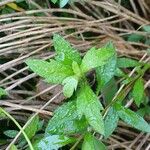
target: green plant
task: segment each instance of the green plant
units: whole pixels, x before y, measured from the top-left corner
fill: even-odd
[[[38,59],[30,59],[26,60],[26,64],[30,67],[30,69],[45,79],[47,82],[55,84],[63,84],[63,92],[66,97],[68,102],[59,107],[54,113],[54,116],[49,121],[43,138],[34,144],[35,149],[39,150],[50,149],[57,149],[66,145],[75,143],[70,150],[72,150],[84,139],[82,146],[82,150],[87,150],[87,148],[93,150],[106,149],[104,144],[98,138],[101,135],[100,139],[104,137],[107,138],[111,135],[117,126],[119,119],[120,119],[137,129],[146,132],[150,132],[150,126],[140,115],[124,106],[129,97],[133,96],[135,102],[138,108],[144,101],[144,85],[142,78],[146,70],[150,69],[150,64],[123,57],[121,58],[117,58],[117,53],[111,41],[101,48],[91,48],[82,59],[79,52],[72,47],[66,40],[59,35],[55,34],[53,40],[54,45],[56,52],[56,58],[46,61]],[[87,79],[87,73],[92,70],[96,70],[96,77],[97,81],[96,90],[93,91]],[[114,91],[109,97],[107,93],[110,92],[109,85],[114,85],[116,78],[122,78],[121,87],[118,91]],[[123,68],[130,68],[132,67],[136,67],[136,72],[134,77],[129,76],[124,72]],[[103,94],[105,102],[102,103],[98,97],[99,93]],[[99,136],[94,136],[97,132]]]

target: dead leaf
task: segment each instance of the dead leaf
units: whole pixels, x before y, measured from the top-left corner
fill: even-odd
[[[39,97],[43,100],[46,100],[47,101],[54,97],[56,94],[62,90],[62,86],[61,85],[57,85],[57,86],[53,88],[49,91],[44,93],[45,94],[41,94]],[[37,83],[36,89],[37,91],[36,92],[37,94],[45,90],[46,89],[51,87],[52,85],[43,81],[44,80],[39,80],[38,85]],[[58,98],[54,100],[53,103],[54,103],[58,104],[62,102],[65,98],[62,93],[61,95],[60,93],[60,96],[56,97]]]

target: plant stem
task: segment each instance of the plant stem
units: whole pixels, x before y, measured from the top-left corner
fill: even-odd
[[[19,124],[9,113],[4,110],[5,109],[0,108],[0,109],[7,117],[11,119],[20,130],[24,136],[30,148],[30,150],[34,150],[34,149],[30,140],[22,128]]]

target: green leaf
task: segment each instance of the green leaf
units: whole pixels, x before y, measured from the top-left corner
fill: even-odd
[[[118,58],[117,62],[117,66],[120,68],[126,68],[139,66],[141,64],[139,62],[130,58],[122,57],[123,58]]]
[[[127,41],[134,42],[142,42],[140,41],[144,39],[144,36],[142,35],[137,34],[133,33],[134,34],[129,35]]]
[[[150,115],[150,106],[147,106],[147,105],[143,108],[138,109],[138,111],[136,113],[141,116],[144,117],[146,115]]]
[[[76,89],[78,84],[78,80],[75,76],[71,76],[69,77],[68,77],[64,80],[63,80],[62,84],[64,85],[63,90],[64,96],[70,98],[73,94],[73,93]]]
[[[29,59],[25,61],[27,62],[26,63],[30,68],[30,69],[40,76],[46,79],[46,81],[52,83],[56,83],[61,84],[64,79],[69,76],[73,75],[73,72],[70,66],[68,66],[54,60],[52,60],[49,62],[43,60],[33,59]]]
[[[116,66],[117,60],[116,62],[117,58],[116,55],[113,55],[113,57],[109,59],[105,65],[97,68],[96,70],[96,74],[99,88],[102,89],[100,88],[104,87],[104,85],[110,81],[114,75],[116,70]]]
[[[113,132],[116,128],[118,123],[119,118],[117,113],[115,109],[114,109],[112,106],[109,110],[105,119],[104,126],[105,124],[105,138],[108,138]]]
[[[20,3],[26,1],[24,0],[16,0],[16,3]]]
[[[137,106],[139,107],[142,102],[144,94],[144,82],[142,78],[140,78],[135,82],[132,93],[133,97],[134,100]]]
[[[0,97],[4,95],[7,95],[7,93],[4,89],[0,88]]]
[[[64,63],[64,64],[71,65],[72,65],[73,60],[74,61],[78,63],[79,65],[81,62],[81,57],[79,53],[72,47],[68,41],[67,41],[61,36],[57,34],[54,34],[53,41],[55,49],[57,53],[57,55],[56,59]]]
[[[52,135],[50,136],[45,137],[37,144],[37,148],[34,149],[37,150],[58,150],[59,148],[64,146],[70,143],[71,143],[75,142],[74,138],[70,138],[62,135]]]
[[[25,129],[25,132],[29,139],[31,139],[36,133],[38,129],[39,121],[39,117],[37,116],[35,116]],[[29,119],[30,119],[30,118],[29,117]]]
[[[144,31],[145,31],[149,33],[150,33],[150,25],[146,25],[142,27]]]
[[[10,150],[18,150],[16,146],[13,144],[10,148]]]
[[[39,120],[38,127],[37,131],[39,131],[43,129],[44,124],[44,120],[41,120],[40,122]]]
[[[15,138],[19,131],[15,130],[7,130],[3,132],[5,133],[4,134],[10,138]]]
[[[115,76],[120,77],[125,77],[126,75],[121,69],[117,68],[116,67]]]
[[[96,48],[91,48],[85,55],[82,61],[81,68],[83,72],[86,72],[94,68],[100,67],[106,64],[107,63],[109,59],[113,57],[115,53],[115,49],[112,43],[110,43],[112,42],[108,43],[103,47],[97,50]]]
[[[40,141],[44,138],[44,135],[42,134],[38,134],[33,138],[32,143],[32,145],[34,149],[35,150],[39,150],[38,145]],[[30,150],[30,148],[29,148],[25,150]]]
[[[146,113],[147,110],[144,108],[146,107],[139,109],[137,109],[139,110],[135,112],[142,117],[144,117]],[[149,107],[149,109],[150,109],[150,108]]]
[[[60,0],[60,6],[61,8],[65,6],[69,1],[70,0]]]
[[[129,125],[130,125],[135,128],[144,132],[146,132],[150,133],[150,125],[139,115],[129,109],[124,108],[124,107],[119,104],[115,104],[115,109],[116,109],[118,114],[121,119]]]
[[[54,4],[59,0],[52,0],[50,1],[54,3]]]
[[[50,119],[47,127],[45,131],[45,135],[58,134],[62,134],[60,135],[67,134],[72,134],[82,132],[86,130],[87,126],[87,122],[83,116],[80,120],[78,117],[76,106],[76,102],[74,101],[71,102],[67,102],[69,103],[64,104],[60,107],[54,112],[54,116]]]
[[[0,106],[0,118],[3,119],[8,118],[6,114],[4,113],[2,108]]]
[[[16,13],[14,12],[16,11],[11,8],[7,6],[6,7],[5,6],[3,10],[2,8],[1,14],[5,14]]]
[[[77,62],[73,61],[72,66],[73,71],[78,78],[82,77],[81,76],[81,71],[80,67]]]
[[[84,138],[84,141],[82,145],[82,150],[106,150],[106,148],[104,144],[100,141],[98,140],[93,136],[89,133],[87,133]]]
[[[77,109],[79,117],[82,117],[82,115],[86,115],[85,116],[88,122],[93,128],[94,129],[98,132],[102,134],[104,134],[104,124],[102,116],[100,112],[103,108],[97,97],[94,93],[89,86],[90,85],[84,84],[80,87],[82,88],[78,91],[77,98]]]

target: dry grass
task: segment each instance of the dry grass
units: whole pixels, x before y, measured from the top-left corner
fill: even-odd
[[[31,3],[38,8],[37,9],[23,12],[18,12],[11,14],[0,16],[0,33],[5,36],[0,36],[0,59],[2,59],[4,63],[0,65],[0,86],[5,87],[9,94],[6,99],[0,101],[0,106],[4,107],[17,118],[24,115],[24,111],[28,117],[32,113],[39,114],[43,117],[49,115],[51,116],[53,111],[58,105],[57,101],[58,101],[57,97],[62,98],[58,94],[45,101],[41,98],[42,95],[49,93],[53,90],[57,90],[57,86],[50,86],[43,88],[45,90],[39,91],[33,87],[39,83],[39,79],[34,73],[30,73],[23,61],[29,57],[33,57],[45,59],[48,59],[54,56],[52,44],[52,37],[53,33],[60,33],[73,44],[73,46],[79,49],[83,53],[92,46],[100,46],[110,40],[111,40],[115,43],[119,55],[124,55],[145,61],[150,61],[150,59],[145,50],[150,47],[150,46],[142,43],[130,42],[125,41],[121,36],[135,33],[150,38],[150,36],[147,32],[139,31],[137,29],[150,24],[149,18],[150,14],[150,6],[148,5],[148,1],[140,0],[130,0],[131,10],[128,10],[124,7],[120,5],[120,1],[116,2],[113,0],[88,0],[85,2],[71,4],[68,9],[44,9],[32,0]],[[135,150],[142,150],[140,149],[149,150],[150,148],[150,135],[137,132],[128,127],[125,124],[121,123],[113,136],[109,140],[105,141],[111,150],[119,148],[122,149]],[[7,0],[0,2],[0,6],[4,5],[15,0]],[[150,87],[150,80],[145,80],[145,88]],[[70,17],[60,17],[58,16],[65,12]],[[42,17],[34,15],[41,12],[44,14]],[[128,105],[127,103],[128,108],[132,103],[132,99]],[[147,119],[150,120],[149,116]],[[91,36],[86,36],[90,34]],[[13,142],[15,142],[16,138]]]

